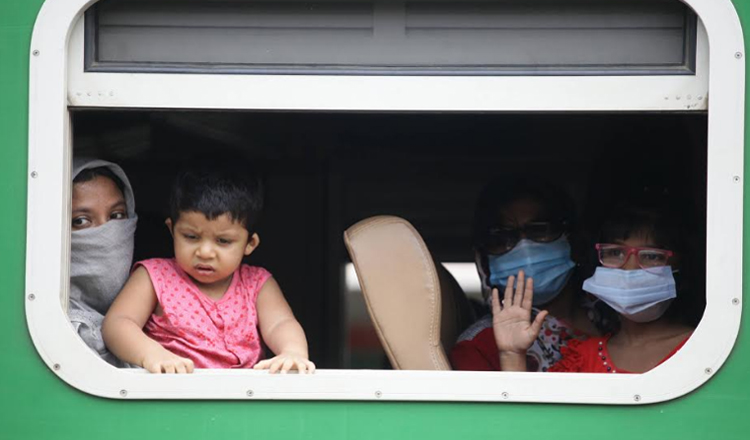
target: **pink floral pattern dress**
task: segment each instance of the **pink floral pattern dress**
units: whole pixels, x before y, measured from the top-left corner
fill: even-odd
[[[137,263],[135,267],[142,266],[147,270],[153,284],[162,313],[151,315],[144,328],[146,334],[174,354],[193,360],[196,368],[250,368],[258,362],[262,353],[256,310],[256,300],[259,292],[271,274],[263,268],[243,265],[234,272],[230,285],[221,299],[213,300],[202,293],[186,273],[179,267],[174,259],[151,259]]]

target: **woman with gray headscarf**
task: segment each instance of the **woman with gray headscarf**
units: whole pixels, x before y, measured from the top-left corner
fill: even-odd
[[[123,170],[116,164],[101,160],[79,159],[74,161],[73,178],[70,291],[68,316],[74,328],[85,343],[103,359],[113,365],[120,367],[127,366],[108,351],[101,336],[101,326],[105,314],[128,278],[132,262],[135,234],[137,219],[133,192],[129,181]]]

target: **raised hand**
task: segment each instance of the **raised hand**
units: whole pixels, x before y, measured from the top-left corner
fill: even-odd
[[[267,359],[259,362],[252,368],[257,369],[268,369],[270,373],[278,373],[285,374],[290,370],[294,369],[298,371],[302,374],[307,373],[314,373],[315,369],[315,365],[305,356],[294,353],[282,353],[270,359]]]
[[[531,311],[533,296],[533,278],[526,279],[524,272],[520,270],[518,277],[510,276],[505,289],[503,302],[499,301],[499,294],[497,289],[493,289],[492,298],[493,327],[495,339],[501,358],[501,366],[503,370],[525,370],[520,364],[522,358],[524,365],[526,352],[538,336],[543,322],[548,313],[547,311],[541,311],[531,323]],[[519,365],[508,365],[508,360]]]

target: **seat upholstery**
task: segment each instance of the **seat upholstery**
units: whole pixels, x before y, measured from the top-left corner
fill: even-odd
[[[419,370],[451,370],[446,352],[452,347],[461,331],[472,322],[472,310],[465,295],[453,277],[440,264],[436,266],[423,240],[413,226],[404,219],[391,216],[377,216],[359,222],[345,231],[344,240],[355,268],[369,313],[380,340],[394,369]]]

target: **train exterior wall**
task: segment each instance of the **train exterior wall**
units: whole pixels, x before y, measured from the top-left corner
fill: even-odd
[[[24,273],[25,261],[28,105],[28,72],[31,36],[35,18],[43,2],[39,0],[1,0],[0,5],[0,201],[0,223],[0,334],[4,338],[0,363],[0,439],[131,439],[256,438],[303,439],[371,439],[544,438],[567,439],[595,438],[624,439],[643,438],[718,439],[747,438],[750,432],[750,328],[743,326],[732,355],[712,380],[691,394],[667,403],[636,407],[511,404],[386,403],[380,402],[117,401],[93,397],[72,388],[57,378],[39,358],[28,334],[24,311]],[[746,44],[750,48],[750,0],[736,0],[735,5],[745,28]],[[744,252],[745,270],[750,270],[750,256],[747,251],[750,234],[745,234]],[[746,231],[750,231],[750,215],[745,216]],[[749,206],[746,186],[745,213]],[[750,293],[745,285],[744,292],[746,299]]]

